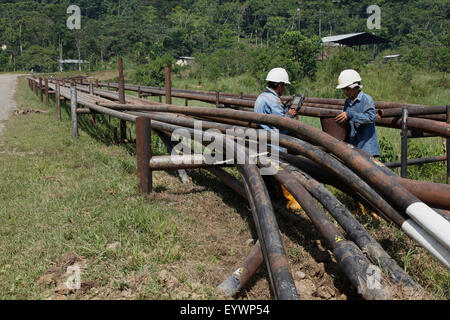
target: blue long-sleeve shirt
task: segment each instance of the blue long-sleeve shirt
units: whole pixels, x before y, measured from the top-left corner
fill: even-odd
[[[355,146],[367,152],[372,155],[377,156],[380,154],[377,135],[376,133],[375,122],[376,114],[374,102],[372,97],[360,91],[358,95],[354,100],[348,98],[345,102],[344,111],[346,112],[350,127],[350,130],[348,135],[346,141]]]
[[[273,90],[267,87],[265,91],[258,96],[255,102],[254,108],[254,112],[258,113],[269,114],[273,115],[286,116],[288,110],[286,109],[277,93]],[[270,131],[274,131],[284,134],[288,132],[285,130],[280,130],[276,127],[263,124],[258,125],[264,129]]]
[[[289,109],[283,105],[279,96],[272,88],[266,87],[266,90],[258,96],[255,102],[254,108],[254,112],[258,113],[269,114],[273,115],[286,116]],[[281,134],[285,134],[289,131],[285,130],[280,130],[276,127],[263,124],[259,124],[259,127],[268,131],[272,134],[277,133]],[[268,145],[279,150],[280,151],[287,152],[287,149],[284,148],[277,145]]]

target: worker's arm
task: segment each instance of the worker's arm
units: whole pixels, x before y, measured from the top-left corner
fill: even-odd
[[[373,123],[377,115],[375,110],[375,106],[373,100],[366,98],[364,102],[363,112],[356,112],[352,110],[350,109],[352,108],[347,108],[346,112],[348,121],[351,121],[358,125],[357,126],[362,124]]]

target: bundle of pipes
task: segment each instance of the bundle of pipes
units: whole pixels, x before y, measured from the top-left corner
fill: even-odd
[[[223,132],[232,127],[238,127],[232,122],[273,125],[297,134],[302,139],[281,135],[279,144],[294,154],[299,154],[307,158],[295,156],[291,154],[281,154],[283,161],[276,161],[277,172],[274,177],[289,190],[300,203],[335,255],[339,265],[362,296],[368,299],[389,298],[391,293],[382,285],[380,290],[367,287],[369,270],[377,270],[360,250],[367,252],[368,257],[387,271],[390,281],[417,293],[421,289],[387,254],[343,206],[314,179],[322,179],[324,175],[332,178],[334,184],[350,195],[364,199],[375,207],[388,220],[395,224],[432,254],[446,266],[450,268],[450,222],[437,210],[433,210],[408,191],[395,175],[379,163],[319,130],[295,120],[234,110],[186,107],[161,104],[126,96],[127,104],[114,102],[119,100],[113,93],[97,90],[97,96],[81,93],[79,103],[96,112],[112,115],[121,119],[137,123],[137,130],[145,123],[157,132],[169,147],[170,135],[176,129],[182,128],[190,132],[191,136],[210,134],[204,130],[213,128]],[[255,164],[236,165],[243,178],[244,186],[258,232],[259,241],[243,265],[252,267],[234,275],[220,286],[226,293],[234,294],[254,272],[261,261],[261,251],[266,263],[275,297],[282,299],[298,299],[272,207],[260,172]],[[206,168],[221,179],[234,190],[242,194],[242,185],[217,167]],[[354,242],[345,240],[343,235],[336,229],[312,197],[321,202]],[[235,158],[239,155],[249,159],[249,149],[236,146]],[[448,186],[432,184],[437,186],[448,200]],[[195,129],[195,119],[202,119],[202,132]],[[235,139],[215,132],[216,139]],[[69,99],[69,90],[61,87],[61,94]],[[262,168],[267,161],[261,161],[259,156],[257,165]],[[148,169],[153,164],[149,162],[141,164]],[[228,124],[213,119],[224,119],[232,123]],[[319,164],[319,175],[315,170]]]
[[[374,187],[389,201],[395,205],[402,212],[402,216],[391,214],[391,218],[396,220],[397,224],[418,241],[445,264],[449,267],[449,257],[448,250],[450,242],[450,225],[445,219],[402,187],[396,180],[381,169],[380,164],[370,160],[341,141],[339,141],[317,129],[298,121],[270,115],[256,114],[250,112],[220,109],[199,108],[191,107],[190,108],[167,105],[140,106],[105,104],[105,106],[131,110],[143,110],[155,112],[171,112],[199,116],[205,115],[250,121],[260,123],[274,125],[298,134],[305,139],[323,147],[339,158],[352,170]],[[319,154],[321,150],[299,139],[290,137],[291,143],[287,142],[291,148],[304,153],[303,155],[313,158],[312,153]],[[308,144],[308,147],[301,148],[301,144]],[[322,151],[322,158],[328,154]],[[334,160],[334,165],[338,166],[338,162]],[[315,157],[315,161],[321,157]]]

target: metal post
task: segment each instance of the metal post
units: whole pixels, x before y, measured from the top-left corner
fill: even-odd
[[[59,82],[57,82],[55,88],[55,97],[56,109],[57,117],[60,121],[61,119],[61,109],[60,92],[60,86]]]
[[[123,64],[122,57],[118,57],[118,68],[119,73],[118,82],[119,102],[121,104],[125,104],[125,88],[123,70]],[[126,130],[127,126],[125,120],[120,120],[120,139],[122,142],[127,139],[126,138]]]
[[[49,91],[48,82],[48,78],[45,78],[45,90],[46,100],[46,104],[49,105]]]
[[[447,166],[447,184],[450,184],[450,146],[449,148],[450,143],[450,139],[446,139],[446,148],[447,162],[446,160]],[[446,123],[450,124],[450,107],[448,104],[446,107]]]
[[[141,98],[142,97],[141,88],[142,87],[138,86],[138,98]]]
[[[39,83],[40,99],[42,103],[43,101],[43,87],[42,78],[39,78]]]
[[[408,124],[408,111],[406,107],[405,106],[402,110],[402,119],[401,140],[401,174],[400,174],[402,178],[406,178],[407,176],[407,143],[408,127],[407,122]]]
[[[138,192],[141,194],[149,194],[152,190],[152,173],[149,167],[149,163],[152,156],[151,143],[151,123],[149,118],[143,117],[138,117],[136,120],[136,146],[137,160],[138,182]]]
[[[118,82],[119,102],[121,104],[125,104],[125,96],[124,83],[123,66],[122,57],[119,57],[118,60],[118,69],[119,73]]]
[[[187,97],[185,100],[185,106],[188,106],[189,104],[189,100]],[[187,85],[185,85],[185,89],[187,89]]]
[[[76,84],[72,82],[71,87],[71,110],[72,130],[72,136],[74,139],[78,138],[78,132],[77,115],[76,111],[77,105],[77,93]]]
[[[216,108],[219,108],[219,91],[216,91],[216,99],[215,104]]]
[[[95,114],[91,109],[91,120],[92,126],[95,126],[96,121]],[[89,84],[89,93],[92,95],[94,95],[94,85],[91,81]]]
[[[166,65],[165,68],[165,88],[166,100],[166,104],[170,104],[172,103],[171,98],[171,77],[170,66]]]

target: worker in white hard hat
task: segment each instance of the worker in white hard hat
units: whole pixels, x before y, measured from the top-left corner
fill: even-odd
[[[266,77],[267,85],[264,92],[259,95],[255,102],[254,109],[255,112],[259,113],[283,116],[288,116],[295,117],[296,113],[294,106],[291,107],[287,104],[283,104],[280,98],[290,83],[288,74],[286,70],[282,68],[275,68],[270,70]],[[292,195],[287,191],[283,185],[280,184],[283,196],[287,199],[287,208],[293,210],[299,210],[301,207]],[[263,129],[274,132],[273,131],[284,134],[288,132],[284,130],[280,130],[276,127],[263,124],[258,125]],[[286,152],[286,149],[274,145],[270,146]]]
[[[345,102],[344,111],[335,118],[337,123],[342,124],[348,121],[349,125],[349,131],[345,141],[365,151],[375,157],[378,157],[380,153],[379,148],[375,125],[376,112],[374,102],[371,96],[367,95],[362,91],[361,78],[358,72],[352,69],[348,69],[341,72],[338,79],[338,84],[336,89],[342,89],[347,98]],[[358,203],[363,214],[367,214],[366,209],[362,203]],[[381,221],[381,219],[375,212],[370,212],[372,216]]]
[[[361,78],[358,72],[352,69],[348,69],[341,72],[338,79],[337,89],[342,89],[348,99],[345,101],[344,112],[340,113],[336,118],[336,122],[340,124],[349,123],[349,130],[345,141],[365,151],[373,156],[377,157],[380,153],[375,125],[376,112],[374,102],[372,97],[362,91]]]
[[[288,85],[290,85],[288,73],[284,68],[275,68],[270,70],[266,78],[267,86],[264,92],[259,95],[255,102],[254,111],[258,113],[286,116],[289,114],[295,117],[295,109],[293,105],[292,108],[287,107],[282,103],[280,98],[285,91]],[[266,130],[279,132],[277,127],[265,125],[259,125]],[[284,130],[280,133],[286,133]]]

